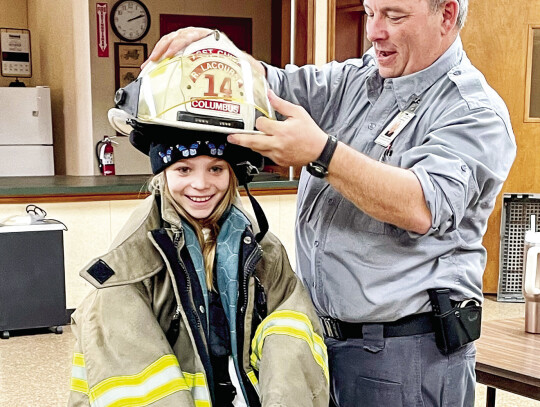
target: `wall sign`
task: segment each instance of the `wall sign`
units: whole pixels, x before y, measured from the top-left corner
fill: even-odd
[[[97,41],[98,57],[109,57],[109,50],[108,27],[108,3],[96,3],[96,10],[97,32]]]

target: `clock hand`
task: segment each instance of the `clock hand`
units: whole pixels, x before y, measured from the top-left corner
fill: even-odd
[[[130,22],[137,19],[142,18],[145,16],[142,14],[140,15],[129,19],[126,21]]]

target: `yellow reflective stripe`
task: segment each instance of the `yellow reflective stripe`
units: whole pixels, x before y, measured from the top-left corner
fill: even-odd
[[[183,372],[184,377],[188,386],[190,387],[193,398],[195,401],[196,407],[210,407],[210,396],[205,375],[202,373],[191,373]]]
[[[108,378],[92,388],[89,393],[90,402],[92,407],[112,407],[129,406],[134,407],[145,406],[166,397],[175,392],[186,390],[191,391],[196,407],[210,407],[210,397],[204,373],[182,373],[175,355],[165,355],[139,373],[131,376],[121,376]]]
[[[196,407],[210,407],[210,397],[204,373],[193,373],[181,372],[176,356],[172,355],[165,355],[136,375],[112,377],[101,382],[89,390],[86,378],[85,360],[83,354],[75,353],[73,359],[71,390],[81,392],[88,395],[92,407],[116,407],[127,406],[134,407],[145,406],[168,396],[178,391],[186,390],[191,391]]]
[[[266,337],[273,334],[287,335],[304,340],[308,345],[316,362],[322,369],[327,380],[329,380],[328,363],[328,358],[325,344],[321,336],[315,333],[311,322],[307,316],[301,312],[287,310],[275,311],[262,321],[258,327],[252,342],[251,365],[257,370],[262,356],[262,348]]]
[[[143,396],[130,396],[119,399],[114,402],[106,404],[96,404],[96,406],[119,407],[123,407],[127,406],[134,407],[141,407],[146,406],[180,390],[186,390],[185,381],[181,378],[176,378],[161,386],[156,388],[149,392]],[[94,402],[90,405],[94,406]]]
[[[80,392],[86,394],[88,394],[89,389],[88,388],[88,384],[86,380],[83,380],[72,377],[71,380],[71,385],[70,387],[71,391],[75,391]]]
[[[177,359],[174,355],[164,355],[155,362],[150,365],[141,372],[137,374],[128,376],[118,376],[109,378],[99,383],[90,390],[90,397],[91,401],[96,399],[112,389],[123,386],[137,386],[142,384],[150,378],[170,367],[178,367],[179,371],[179,365]],[[187,386],[184,381],[184,385],[187,389]]]
[[[87,394],[89,390],[87,380],[85,364],[84,355],[79,353],[74,353],[72,363],[72,376],[70,382],[71,383],[70,388],[73,391],[79,392]]]
[[[81,367],[85,367],[85,364],[84,355],[80,353],[74,353],[73,356],[73,365]]]
[[[253,370],[249,370],[246,372],[249,379],[256,391],[259,396],[260,396],[258,379],[257,378],[255,373]]]

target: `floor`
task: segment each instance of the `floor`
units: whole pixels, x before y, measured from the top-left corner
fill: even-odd
[[[74,339],[69,326],[64,326],[64,333],[59,335],[46,330],[12,332],[9,340],[0,340],[0,407],[57,407],[66,405],[69,391],[69,380],[71,364],[71,355]],[[483,320],[489,320],[522,317],[524,313],[524,304],[496,302],[495,297],[489,296],[485,300]],[[531,400],[498,390],[496,406],[501,407],[540,407],[540,401]],[[485,406],[485,399],[486,387],[478,384],[477,391],[476,407]]]

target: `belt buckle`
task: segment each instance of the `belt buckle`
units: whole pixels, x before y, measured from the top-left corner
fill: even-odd
[[[339,321],[334,319],[330,317],[320,317],[321,322],[322,324],[323,330],[326,336],[334,338],[334,339],[342,341],[346,339],[343,334],[339,325]]]

